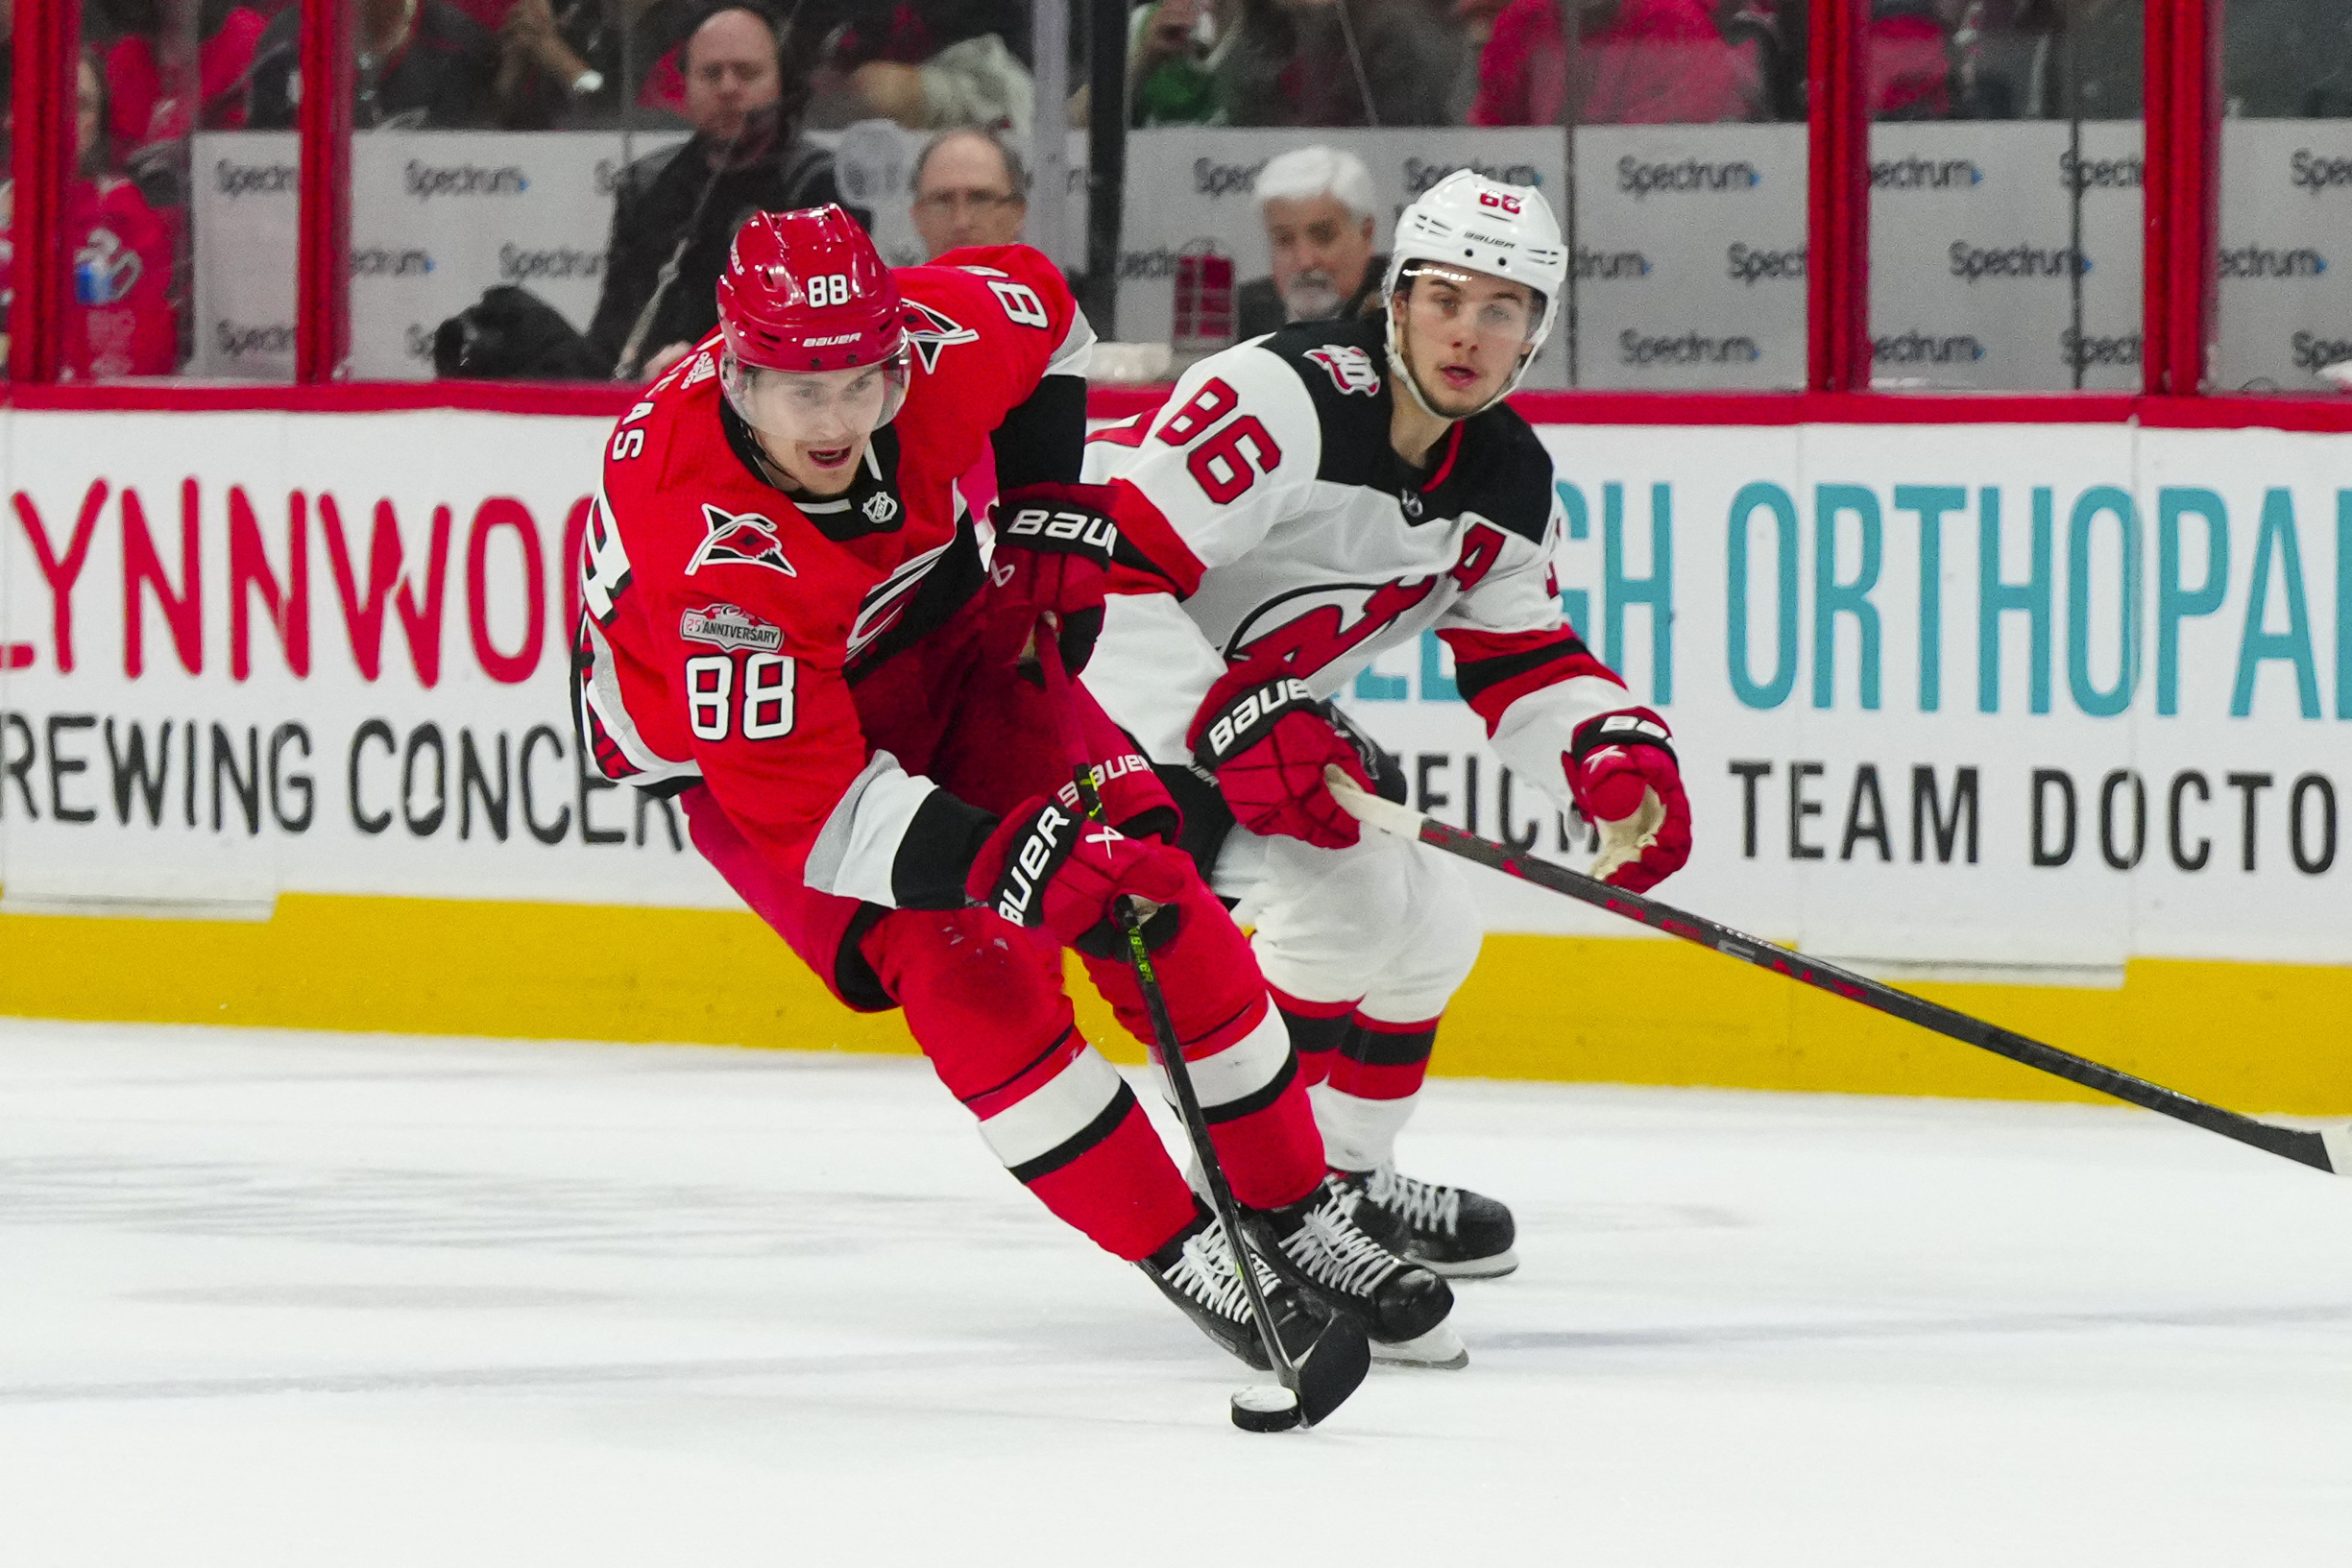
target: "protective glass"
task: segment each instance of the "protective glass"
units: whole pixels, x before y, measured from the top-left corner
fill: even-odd
[[[893,419],[904,401],[909,379],[906,354],[869,366],[803,374],[743,365],[730,352],[721,358],[722,387],[736,412],[769,441],[824,449],[855,445]]]
[[[1530,343],[1541,322],[1543,305],[1540,296],[1511,295],[1471,300],[1466,292],[1474,280],[1470,274],[1425,263],[1407,268],[1402,277],[1415,282],[1408,297],[1409,315],[1416,324],[1441,330],[1452,330],[1467,317],[1477,337],[1501,349],[1518,349]]]

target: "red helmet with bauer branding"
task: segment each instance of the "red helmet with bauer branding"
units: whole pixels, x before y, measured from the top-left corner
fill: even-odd
[[[858,441],[894,417],[904,399],[909,373],[904,305],[896,281],[864,230],[837,205],[806,209],[754,213],[738,230],[715,291],[725,350],[720,363],[721,386],[739,415],[766,435],[788,442],[835,446],[841,440]]]
[[[874,364],[900,355],[905,344],[902,299],[897,284],[866,232],[839,205],[753,214],[737,232],[716,290],[719,320],[726,347],[744,367],[809,374]]]

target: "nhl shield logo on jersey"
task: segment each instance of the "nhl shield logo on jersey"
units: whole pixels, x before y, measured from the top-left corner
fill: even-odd
[[[759,566],[790,576],[799,575],[784,554],[779,526],[766,517],[754,513],[735,514],[706,503],[702,508],[709,532],[691,559],[687,570],[689,576],[707,566],[733,564]]]
[[[1369,397],[1377,395],[1381,382],[1367,350],[1360,347],[1342,345],[1325,345],[1308,351],[1304,357],[1321,366],[1331,377],[1342,395],[1361,393]]]
[[[909,299],[905,303],[908,340],[920,359],[926,374],[935,372],[942,350],[949,346],[979,341],[980,333],[963,326],[934,308]]]
[[[682,639],[710,644],[729,651],[747,648],[769,652],[781,650],[782,629],[732,604],[715,602],[703,609],[685,611],[679,630]]]
[[[867,497],[861,507],[861,513],[868,522],[878,527],[887,524],[898,515],[900,508],[899,501],[886,492],[877,492]]]

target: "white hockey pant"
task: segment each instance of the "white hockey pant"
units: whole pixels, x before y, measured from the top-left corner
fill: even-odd
[[[1254,929],[1252,949],[1283,1010],[1308,1028],[1329,1026],[1331,1049],[1301,1050],[1300,1061],[1312,1079],[1323,1063],[1329,1074],[1310,1090],[1330,1165],[1343,1170],[1370,1170],[1394,1161],[1394,1143],[1417,1100],[1440,1017],[1476,961],[1483,934],[1481,916],[1457,867],[1432,851],[1368,828],[1356,846],[1322,849],[1287,836],[1263,836],[1236,827],[1220,853],[1211,885],[1221,896],[1237,900],[1236,919]]]

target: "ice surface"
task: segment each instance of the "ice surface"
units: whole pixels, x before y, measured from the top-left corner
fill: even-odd
[[[1254,1375],[1210,1347],[1137,1276],[1061,1229],[992,1165],[968,1121],[914,1059],[0,1023],[0,1562],[11,1568],[323,1568],[832,1563],[1281,1565],[2231,1564],[2284,1551],[2337,1561],[2352,1528],[2352,1185],[2127,1111],[1438,1082],[1405,1145],[1408,1169],[1504,1196],[1520,1218],[1520,1274],[1459,1289],[1467,1372],[1380,1369],[1325,1429],[1291,1437],[1237,1434],[1225,1402]]]

